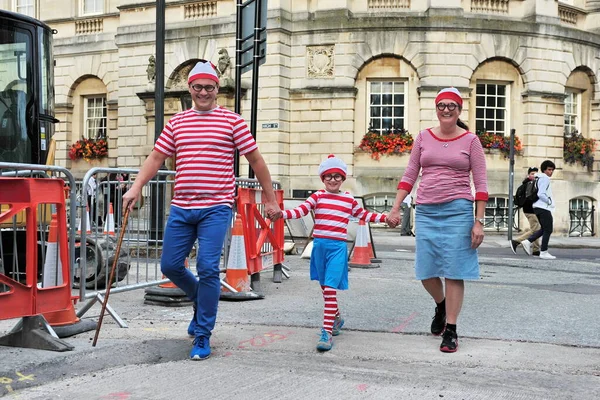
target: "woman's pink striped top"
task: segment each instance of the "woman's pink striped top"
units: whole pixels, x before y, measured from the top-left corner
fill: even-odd
[[[397,188],[411,192],[420,172],[422,176],[417,192],[416,204],[436,204],[445,203],[456,199],[479,200],[488,201],[486,164],[485,155],[481,143],[475,134],[467,132],[460,136],[453,139],[445,140],[436,136],[429,128],[420,132],[413,145],[408,165]],[[475,196],[471,185],[471,174],[475,191]]]

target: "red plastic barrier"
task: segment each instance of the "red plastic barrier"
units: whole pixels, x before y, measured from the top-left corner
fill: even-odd
[[[237,211],[241,216],[243,227],[248,274],[256,274],[266,268],[283,263],[284,257],[283,247],[284,243],[284,220],[280,219],[272,223],[262,215],[259,209],[263,202],[261,189],[247,188],[238,188],[237,207]],[[275,190],[276,199],[281,208],[283,205],[283,190]]]
[[[0,274],[0,282],[8,286],[9,290],[0,294],[0,320],[60,312],[72,309],[71,296],[67,229],[64,193],[62,180],[27,178],[0,178],[0,204],[9,205],[8,209],[0,213],[0,223],[8,220],[21,211],[25,210],[26,230],[26,280],[25,284],[16,281],[4,274]],[[45,288],[38,288],[37,282],[38,272],[38,232],[37,228],[39,204],[52,204],[56,205],[57,221],[57,232],[59,255],[62,266],[63,282],[57,286]]]

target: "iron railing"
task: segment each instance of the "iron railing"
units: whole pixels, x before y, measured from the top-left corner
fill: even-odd
[[[581,206],[578,208],[572,208],[569,210],[570,218],[570,223],[569,236],[577,236],[581,237],[586,236],[595,236],[595,228],[594,224],[595,216],[595,208],[592,204],[591,209]]]

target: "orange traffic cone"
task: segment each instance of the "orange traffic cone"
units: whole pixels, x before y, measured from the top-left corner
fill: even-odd
[[[157,285],[157,286],[149,287],[145,289],[144,304],[174,307],[188,306],[192,304],[192,303],[183,290],[178,287],[171,281]],[[185,268],[190,268],[187,257],[184,262]],[[163,279],[167,278],[163,275],[162,275]]]
[[[225,286],[222,291],[220,298],[224,300],[246,300],[264,298],[264,296],[253,292],[250,286],[249,278],[246,260],[246,256],[243,226],[240,214],[237,214],[232,232],[231,243],[227,265],[225,283],[237,291],[237,293],[231,291]]]
[[[86,234],[91,234],[91,223],[89,211],[89,206],[86,206]],[[79,222],[77,230],[77,234],[81,234],[81,224],[83,217],[83,215]]]
[[[106,235],[110,235],[114,236],[115,234],[115,229],[114,214],[112,201],[109,205],[109,212],[107,216],[106,215],[106,220],[103,229],[103,234]]]
[[[371,240],[370,226],[369,226],[365,224],[366,229],[367,233],[368,245],[369,254],[371,263],[380,263],[383,261],[380,259],[376,258],[375,254],[374,247]]]
[[[173,282],[169,281],[169,282],[158,285],[161,288],[178,288]],[[188,258],[186,258],[184,262],[185,268],[188,269],[189,269],[189,267]],[[163,275],[162,276],[164,280],[167,277]]]
[[[63,285],[62,263],[60,259],[58,243],[58,234],[57,236],[58,227],[57,214],[52,214],[50,223],[48,239],[46,245],[45,259],[42,276],[42,288],[44,288]]]
[[[365,223],[363,220],[359,220],[359,224],[358,229],[356,235],[355,244],[352,256],[349,263],[349,267],[364,268],[378,268],[380,265],[375,265],[371,263],[371,256],[368,245],[368,231]]]
[[[49,232],[45,259],[42,277],[42,288],[47,288],[57,286],[64,285],[63,268],[59,253],[58,232],[58,225],[57,214],[52,214]],[[77,298],[72,297],[68,307],[66,309],[52,312],[43,313],[44,318],[53,328],[56,334],[62,338],[95,329],[96,323],[90,320],[82,321],[77,317],[73,303]],[[70,287],[68,274],[65,278],[67,286]],[[66,238],[61,239],[66,241]]]

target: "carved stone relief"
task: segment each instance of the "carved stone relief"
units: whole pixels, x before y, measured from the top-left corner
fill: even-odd
[[[332,78],[334,75],[334,45],[328,45],[324,46],[311,46],[307,47],[307,74],[309,78]]]
[[[171,91],[178,90],[188,90],[188,86],[187,82],[189,73],[194,66],[194,64],[191,64],[181,68],[171,79],[167,86]]]

